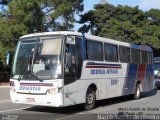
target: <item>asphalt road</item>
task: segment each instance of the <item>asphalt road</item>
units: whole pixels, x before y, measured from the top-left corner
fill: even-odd
[[[82,105],[79,105],[61,108],[46,107],[40,106],[25,105],[19,104],[15,104],[11,103],[9,96],[9,88],[5,87],[0,87],[0,120],[100,120],[115,119],[114,116],[117,119],[121,119],[125,116],[127,116],[127,119],[131,119],[131,116],[136,116],[135,119],[140,119],[136,117],[138,117],[144,115],[143,118],[148,119],[160,119],[160,90],[155,90],[148,92],[142,94],[142,98],[139,100],[132,100],[130,96],[121,97],[104,100],[98,101],[96,105],[95,109],[88,111],[84,111],[82,107]],[[119,115],[118,117],[116,116]]]

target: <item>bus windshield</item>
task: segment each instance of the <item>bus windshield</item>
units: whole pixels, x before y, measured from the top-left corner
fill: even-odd
[[[60,79],[62,76],[62,68],[61,70],[62,65],[61,58],[61,54],[62,42],[63,36],[53,36],[49,37],[44,36],[46,37],[37,37],[21,38],[19,42],[16,51],[13,65],[11,78],[13,79],[22,80],[43,80]]]

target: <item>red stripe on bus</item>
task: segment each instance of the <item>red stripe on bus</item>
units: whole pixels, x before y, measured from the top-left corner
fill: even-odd
[[[145,78],[146,73],[146,69],[147,65],[145,64],[139,64],[137,78],[137,80],[143,81]]]

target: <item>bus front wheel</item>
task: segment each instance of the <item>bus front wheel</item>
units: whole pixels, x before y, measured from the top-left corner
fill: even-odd
[[[137,84],[136,87],[134,95],[134,99],[136,100],[140,99],[141,93],[140,88],[140,84]]]
[[[95,89],[94,91],[92,88],[90,88],[87,90],[86,97],[85,110],[89,110],[94,108],[96,99]]]

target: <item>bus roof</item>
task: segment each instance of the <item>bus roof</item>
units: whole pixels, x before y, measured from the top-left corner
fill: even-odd
[[[105,38],[101,37],[88,34],[85,34],[85,36],[88,40],[89,39],[102,42],[106,42],[112,44],[124,46],[133,48],[147,51],[152,51],[152,48],[150,46],[144,45],[138,45],[130,43],[124,42],[119,41],[107,38]],[[31,34],[25,35],[19,38],[33,37],[34,35],[35,37],[38,36],[55,35],[57,34],[62,35],[69,35],[82,36],[82,33],[78,32],[68,31],[57,31],[53,32],[44,32]]]

